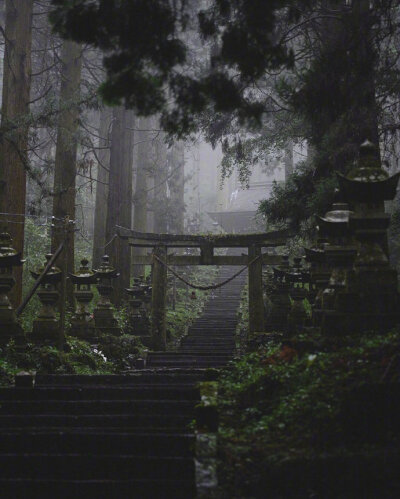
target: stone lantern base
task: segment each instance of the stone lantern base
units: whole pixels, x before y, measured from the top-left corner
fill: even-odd
[[[120,336],[122,334],[122,330],[118,325],[117,321],[114,316],[111,308],[96,308],[94,311],[94,317],[96,334],[108,334],[116,336]]]
[[[15,344],[21,347],[26,345],[26,337],[21,325],[14,320],[8,320],[4,316],[4,314],[0,313],[0,346],[5,346],[10,340],[14,340]]]
[[[266,329],[271,332],[277,331],[282,332],[286,332],[288,327],[287,318],[291,308],[291,304],[287,287],[278,287],[276,292],[270,296],[271,306],[270,313],[266,320]]]
[[[78,339],[86,341],[92,343],[96,341],[96,330],[94,320],[88,321],[73,321],[71,326],[70,335]]]
[[[322,331],[329,335],[358,333],[363,331],[374,330],[378,332],[386,332],[400,323],[400,299],[397,289],[397,271],[387,266],[372,266],[355,268],[347,272],[347,284],[345,289],[339,291],[336,296],[334,306],[322,312]]]
[[[400,314],[396,313],[389,314],[385,313],[380,314],[360,313],[344,313],[333,310],[324,311],[322,326],[322,330],[324,334],[333,336],[350,335],[354,333],[361,333],[367,331],[374,331],[378,333],[385,333],[400,323]]]
[[[29,336],[29,341],[42,345],[58,345],[59,337],[59,321],[55,319],[45,318],[40,318],[40,317],[33,322],[33,327],[32,332]]]

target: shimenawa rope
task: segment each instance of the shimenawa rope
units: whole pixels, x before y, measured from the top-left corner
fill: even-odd
[[[226,280],[220,283],[212,285],[207,286],[203,286],[192,284],[177,273],[165,262],[153,253],[153,257],[157,260],[164,266],[166,267],[168,271],[180,280],[191,288],[205,291],[210,290],[214,290],[219,288],[227,284],[237,277],[242,273],[255,262],[262,257],[262,253],[256,257],[245,266],[232,276]]]

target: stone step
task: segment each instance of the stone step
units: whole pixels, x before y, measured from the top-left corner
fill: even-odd
[[[5,479],[0,479],[1,499],[69,499],[73,498],[102,499],[155,499],[159,498],[192,499],[196,497],[195,484],[191,478],[182,477],[178,480],[146,479],[108,480],[74,480]]]
[[[196,328],[190,328],[188,332],[187,336],[191,336],[199,335],[210,336],[208,337],[213,338],[216,336],[229,336],[235,334],[235,329],[207,329],[206,327]]]
[[[175,362],[179,362],[181,366],[183,362],[189,365],[216,362],[220,362],[221,360],[225,360],[225,357],[229,357],[228,361],[231,356],[221,355],[207,355],[205,356],[189,355],[185,353],[181,353],[178,351],[176,356],[159,356],[151,357],[150,355],[147,361],[148,365],[152,366],[157,364],[158,366],[165,362],[165,366],[171,365]]]
[[[231,332],[236,330],[237,323],[232,324],[226,323],[217,323],[213,321],[206,321],[208,322],[200,323],[196,323],[190,326],[189,330],[191,331],[196,330],[206,330],[210,332],[212,335],[212,332]]]
[[[233,335],[224,337],[223,336],[216,338],[210,338],[204,335],[205,336],[188,336],[182,339],[181,346],[185,346],[197,344],[200,345],[211,345],[216,347],[220,347],[225,348],[223,347],[231,348],[235,347],[235,338]]]
[[[157,354],[150,354],[148,361],[152,362],[156,360],[159,361],[163,360],[170,361],[174,359],[183,360],[197,360],[201,361],[205,360],[210,361],[214,360],[229,359],[231,356],[224,353],[219,353],[217,352],[210,355],[209,351],[204,353],[204,352],[197,354],[192,354],[188,352],[169,352]]]
[[[214,349],[219,352],[220,351],[227,350],[231,351],[235,349],[236,346],[234,341],[231,340],[222,342],[209,341],[203,338],[201,339],[193,339],[189,338],[184,342],[182,342],[180,346],[178,352],[183,348],[205,348]]]
[[[216,304],[220,305],[227,308],[237,308],[239,304],[240,292],[235,292],[225,296],[226,295],[217,296],[213,298],[209,299],[204,308],[206,310],[213,307]]]
[[[216,308],[212,310],[205,311],[201,317],[197,318],[197,322],[200,322],[212,319],[223,322],[224,321],[230,322],[234,322],[236,319],[236,310],[232,309],[231,311],[223,311],[222,312],[220,308]]]
[[[184,346],[180,346],[179,351],[180,352],[191,355],[197,355],[201,354],[212,355],[215,353],[219,355],[221,354],[229,356],[233,355],[235,351],[234,347],[227,348],[225,347],[216,347],[211,345],[193,344]]]
[[[76,400],[79,404],[80,401],[99,400],[150,400],[160,398],[167,400],[195,400],[199,399],[199,390],[191,385],[166,385],[146,385],[131,387],[47,387],[23,388],[0,388],[0,405],[6,400],[30,400],[34,401],[45,400]]]
[[[232,326],[224,324],[205,323],[203,324],[193,324],[193,325],[189,327],[189,331],[207,331],[208,334],[221,333],[230,333],[234,332],[236,328],[236,324]]]
[[[130,479],[181,479],[182,477],[194,479],[194,460],[186,457],[139,456],[135,454],[118,455],[81,453],[64,454],[54,453],[15,453],[0,454],[0,479],[18,478],[37,479],[95,480]]]
[[[108,386],[112,387],[123,386],[136,386],[146,384],[158,384],[165,385],[177,383],[181,385],[185,384],[190,385],[196,383],[204,378],[204,370],[173,369],[160,371],[154,370],[144,369],[121,375],[36,375],[35,382],[35,387],[42,386],[77,386],[81,387],[96,386]]]
[[[235,312],[237,308],[237,305],[230,307],[225,306],[227,305],[217,304],[212,304],[215,305],[211,308],[205,309],[203,314],[202,317],[206,316],[206,315],[223,317],[222,316],[226,313],[228,313]]]
[[[216,305],[215,308],[204,311],[202,316],[196,319],[197,321],[201,321],[212,319],[223,321],[225,320],[231,322],[235,320],[237,315],[237,311],[236,308],[229,310],[221,310],[221,306]]]
[[[204,323],[207,324],[211,322],[211,323],[224,325],[233,325],[237,323],[237,319],[236,314],[233,314],[228,316],[227,314],[221,315],[213,315],[215,314],[207,316],[203,316],[195,321],[196,324],[200,323]]]
[[[217,326],[228,327],[230,326],[233,327],[237,324],[237,320],[236,318],[232,319],[226,318],[207,318],[201,317],[203,318],[198,320],[193,324],[200,325],[204,325],[208,327],[213,326],[213,327]]]
[[[187,457],[192,455],[192,451],[195,441],[194,434],[152,432],[148,433],[116,432],[109,432],[96,430],[90,432],[82,429],[65,431],[34,430],[26,429],[20,432],[10,431],[2,433],[0,441],[0,454],[26,453],[46,453],[67,454],[71,453],[86,454],[94,453],[111,455],[128,454],[134,453],[140,455]]]
[[[198,344],[221,346],[235,346],[234,336],[233,335],[225,337],[210,338],[204,335],[205,336],[188,336],[182,340],[182,344],[186,345],[193,344],[197,343]]]
[[[229,335],[223,335],[213,336],[205,334],[199,334],[195,334],[186,336],[181,340],[181,344],[196,342],[200,342],[211,343],[217,345],[227,345],[227,346],[235,344],[235,336],[233,333]]]
[[[187,335],[183,338],[196,337],[203,337],[211,339],[217,339],[222,338],[220,339],[229,338],[227,339],[234,337],[235,333],[236,333],[235,329],[225,329],[227,330],[219,329],[208,329],[206,327],[198,329],[190,329]]]
[[[181,352],[183,348],[185,351],[189,350],[195,350],[211,352],[215,352],[219,355],[225,352],[227,352],[228,355],[235,350],[235,345],[217,345],[206,343],[198,342],[200,343],[192,342],[190,343],[186,343],[180,346],[179,350],[176,352]]]
[[[121,431],[133,431],[155,429],[159,430],[172,429],[185,429],[194,416],[192,412],[172,414],[154,414],[149,412],[137,414],[108,414],[102,415],[96,414],[84,415],[57,414],[44,412],[40,414],[35,414],[23,415],[19,414],[5,415],[0,415],[0,429],[23,428],[79,428],[104,429],[117,428]]]
[[[163,360],[155,360],[150,363],[150,365],[155,366],[174,366],[178,367],[191,366],[195,367],[197,366],[201,366],[205,368],[217,368],[225,366],[228,362],[225,360],[211,360],[206,359],[202,360],[196,359],[189,360],[185,359],[170,360],[169,361]]]
[[[49,399],[47,400],[6,400],[0,402],[0,415],[9,414],[14,414],[18,415],[22,414],[29,415],[51,414],[92,415],[104,414],[102,415],[123,414],[130,415],[147,413],[154,414],[191,414],[193,411],[193,401],[181,400],[183,401],[169,400],[113,400],[53,400]]]
[[[209,323],[204,323],[194,324],[189,327],[188,332],[206,332],[211,335],[218,333],[235,333],[237,324],[232,325],[226,324],[216,324],[211,322]]]

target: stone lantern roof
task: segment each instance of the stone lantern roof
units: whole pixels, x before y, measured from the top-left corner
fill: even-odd
[[[71,280],[74,284],[95,284],[96,280],[95,272],[89,269],[89,260],[85,258],[81,260],[81,265],[79,269],[74,273],[70,273],[69,276]]]
[[[387,200],[391,200],[395,197],[400,174],[400,172],[390,177],[382,167],[377,147],[369,141],[365,141],[360,147],[359,159],[355,168],[349,172],[347,176],[337,173],[340,189],[348,200],[362,203],[373,204]]]

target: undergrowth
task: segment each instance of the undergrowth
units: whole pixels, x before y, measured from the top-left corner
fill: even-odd
[[[400,374],[400,331],[393,331],[383,337],[371,332],[364,335],[331,339],[303,334],[293,339],[278,338],[253,353],[247,354],[224,371],[220,379],[219,409],[221,418],[220,435],[220,477],[222,484],[222,497],[246,498],[267,497],[265,487],[269,487],[268,497],[340,497],[336,495],[318,495],[301,489],[301,464],[328,456],[347,454],[367,448],[391,445],[398,441],[397,425],[383,416],[388,411],[385,398],[379,394],[382,387],[398,381]],[[282,478],[287,469],[291,470],[286,479],[298,480],[296,492],[293,496]],[[387,421],[385,428],[380,427],[375,421]]]
[[[101,335],[96,345],[91,345],[87,342],[71,337],[66,338],[65,348],[61,351],[54,346],[40,346],[29,343],[22,349],[12,342],[0,349],[0,385],[9,385],[13,383],[15,374],[22,371],[44,374],[116,374],[133,367],[136,359],[144,355],[144,348],[139,338],[131,335],[114,336],[110,335]]]

